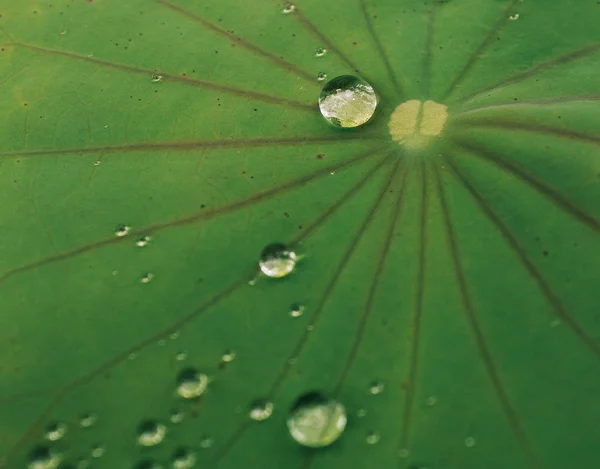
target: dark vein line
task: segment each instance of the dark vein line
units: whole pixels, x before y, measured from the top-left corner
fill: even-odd
[[[15,268],[0,275],[0,284],[18,274],[53,263],[65,260],[73,257],[102,247],[125,242],[131,242],[131,238],[138,235],[155,234],[166,229],[188,225],[201,221],[207,221],[221,215],[230,213],[258,203],[314,181],[320,178],[329,176],[332,171],[338,171],[351,166],[381,151],[381,148],[375,148],[362,153],[341,163],[337,163],[276,187],[256,194],[245,199],[218,208],[199,211],[187,216],[137,229],[128,236],[124,237],[110,237],[67,251]]]
[[[322,143],[335,143],[360,140],[380,140],[381,138],[373,135],[353,134],[333,134],[324,136],[310,137],[254,138],[210,140],[203,140],[152,142],[143,142],[128,144],[73,148],[25,150],[19,150],[0,153],[0,158],[30,157],[41,156],[63,156],[75,154],[113,153],[142,152],[174,150],[185,151],[216,150],[232,148],[253,148],[276,145],[281,146],[298,146]]]
[[[366,0],[359,0],[360,6],[370,35],[373,41],[380,58],[384,65],[389,75],[389,77],[396,92],[401,97],[405,95],[399,82],[395,71],[392,66],[374,27],[373,23],[369,15],[365,1]]]
[[[497,104],[485,105],[474,107],[458,113],[453,114],[453,118],[458,118],[462,116],[469,115],[482,111],[491,110],[512,108],[541,106],[548,105],[565,103],[584,102],[591,102],[600,101],[600,95],[582,95],[578,96],[559,97],[551,98],[544,98],[506,102]]]
[[[489,87],[480,90],[468,95],[462,99],[462,103],[470,101],[483,94],[498,90],[509,85],[516,84],[554,67],[558,66],[584,58],[594,54],[600,49],[600,43],[595,43],[576,50],[556,58],[551,59],[534,66],[527,70],[513,74],[513,75]]]
[[[431,78],[432,75],[431,64],[433,52],[433,40],[435,29],[435,24],[438,4],[436,3],[430,9],[425,53],[423,57],[423,69],[421,82],[423,99],[427,100],[430,94]]]
[[[187,324],[209,309],[228,297],[241,287],[245,285],[256,276],[256,268],[251,273],[244,275],[224,290],[220,292],[204,303],[198,308],[186,316],[136,345],[110,359],[90,372],[66,385],[62,389],[58,390],[54,398],[48,406],[11,449],[7,456],[7,462],[11,461],[25,444],[37,435],[46,418],[70,393],[79,387],[88,383],[123,361],[132,353],[137,353],[144,348],[155,343],[162,338],[171,333],[180,330]],[[353,197],[389,159],[389,155],[380,160],[367,174],[337,201],[333,205],[336,210]],[[320,215],[311,225],[308,231],[312,233],[327,220],[333,211],[328,208],[326,216]]]
[[[492,117],[487,117],[477,118],[473,117],[472,120],[458,120],[454,121],[459,125],[471,127],[481,127],[493,129],[528,132],[565,138],[575,141],[586,143],[591,143],[595,145],[600,145],[600,136],[592,135],[584,133],[547,125],[520,121],[508,121]]]
[[[526,434],[520,422],[517,414],[510,401],[502,383],[493,358],[486,342],[485,337],[470,298],[469,291],[463,268],[461,263],[459,250],[445,194],[437,167],[434,167],[437,189],[440,199],[448,245],[451,254],[455,277],[463,305],[464,312],[472,333],[479,353],[495,394],[506,417],[513,433],[525,456],[530,467],[538,469],[540,465]]]
[[[260,101],[272,104],[280,105],[312,112],[316,112],[316,106],[289,99],[282,98],[258,92],[189,77],[171,74],[166,72],[152,70],[113,62],[97,58],[84,56],[76,53],[52,49],[31,44],[15,42],[12,46],[24,48],[46,54],[61,56],[72,59],[79,60],[117,70],[129,72],[144,75],[149,78],[154,74],[158,74],[166,81],[180,83],[194,87],[208,89],[240,96],[247,99]]]
[[[325,304],[333,291],[347,264],[354,253],[357,246],[374,216],[392,178],[390,177],[362,224],[344,255],[340,260],[329,283],[325,289],[314,312],[310,318],[309,323],[314,326],[319,319],[323,310]],[[305,329],[299,340],[291,353],[285,361],[270,388],[267,394],[271,399],[280,387],[292,366],[289,359],[297,357],[301,352],[308,340],[309,336],[309,330]],[[222,449],[217,453],[213,462],[215,466],[228,454],[242,437],[251,424],[246,418],[236,431],[225,443]],[[390,156],[388,156],[364,178],[349,191],[344,195],[343,199],[348,200],[361,189],[384,163],[389,161]]]
[[[499,231],[504,239],[520,262],[537,285],[541,292],[553,309],[557,317],[568,326],[581,342],[591,349],[593,353],[600,357],[600,345],[595,342],[593,338],[589,336],[566,309],[559,298],[552,290],[550,286],[536,267],[526,254],[525,250],[519,243],[507,226],[475,187],[470,179],[458,167],[454,161],[454,158],[445,158],[446,162],[457,178],[468,191],[471,196],[477,203],[483,212]]]
[[[465,151],[474,156],[491,163],[505,172],[517,177],[520,180],[551,201],[558,207],[594,231],[600,234],[600,222],[580,208],[575,205],[563,195],[547,184],[538,179],[522,167],[514,163],[506,161],[501,154],[495,153],[485,147],[474,144],[469,141],[455,138],[456,143]]]
[[[222,36],[243,47],[264,57],[280,68],[292,72],[308,81],[315,86],[319,86],[316,80],[316,76],[309,73],[301,69],[297,66],[272,53],[267,51],[256,45],[251,43],[235,34],[229,32],[208,21],[202,17],[166,0],[154,0],[159,4],[201,24],[208,29]]]
[[[401,431],[400,448],[407,448],[411,430],[415,391],[419,360],[421,336],[422,336],[422,311],[424,291],[427,244],[427,230],[428,198],[427,176],[425,162],[421,166],[422,175],[421,200],[419,228],[418,267],[414,314],[413,318],[412,345],[410,356],[408,380],[406,392],[404,400],[404,413]]]
[[[494,43],[496,37],[509,22],[514,9],[520,0],[511,0],[507,8],[503,13],[501,18],[497,22],[471,56],[466,64],[458,75],[451,84],[441,99],[441,102],[446,101],[452,94],[460,83],[466,78],[473,68],[476,63],[480,60],[485,50]]]

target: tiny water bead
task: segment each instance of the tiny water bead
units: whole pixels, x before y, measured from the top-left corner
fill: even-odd
[[[131,230],[130,226],[125,225],[121,224],[117,226],[115,230],[115,235],[118,237],[123,237],[127,235]]]
[[[66,433],[67,429],[66,424],[60,422],[56,422],[49,425],[46,430],[45,436],[47,440],[52,441],[57,441],[63,438]]]
[[[196,461],[196,455],[190,450],[186,448],[180,448],[175,451],[173,455],[172,462],[172,469],[190,469],[195,465]]]
[[[274,409],[274,405],[272,402],[265,400],[257,400],[251,404],[250,409],[249,415],[252,420],[259,421],[264,421],[271,417]]]
[[[162,442],[166,434],[167,430],[166,426],[160,423],[153,421],[144,421],[138,428],[138,433],[137,440],[140,445],[144,446],[149,447],[157,445]]]
[[[260,256],[259,265],[262,272],[269,277],[274,278],[280,278],[286,276],[291,273],[294,269],[297,259],[296,253],[281,243],[273,243],[264,248]]]
[[[144,275],[143,275],[140,281],[143,284],[147,284],[151,282],[154,278],[154,274],[152,273],[148,273]]]
[[[91,455],[92,458],[100,458],[104,455],[106,451],[104,446],[100,445],[97,445],[92,448]]]
[[[374,382],[369,386],[369,390],[370,394],[375,395],[381,394],[383,392],[384,388],[385,387],[383,382],[377,381],[375,382]]]
[[[151,80],[156,83],[157,82],[161,82],[163,80],[163,76],[159,74],[152,74]]]
[[[207,375],[199,372],[194,369],[184,369],[179,375],[177,381],[177,394],[186,399],[196,398],[204,393],[208,385],[209,379]]]
[[[213,438],[209,436],[206,436],[201,438],[199,444],[201,448],[206,449],[207,449],[213,446],[214,444],[214,440]]]
[[[150,236],[141,236],[136,239],[136,245],[139,247],[144,247],[148,245],[151,239]]]
[[[81,427],[87,428],[91,427],[96,423],[98,418],[96,414],[91,413],[83,415],[80,419],[80,423]]]
[[[295,11],[296,6],[290,3],[286,3],[283,8],[282,11],[284,14],[288,14],[293,12],[294,11]]]
[[[144,460],[140,462],[135,466],[135,469],[164,469],[163,466],[156,462],[149,460]]]
[[[321,92],[318,102],[321,113],[328,121],[337,126],[343,128],[353,128],[366,124],[373,116],[377,106],[377,98],[373,89],[369,84],[354,76],[348,75],[344,75],[334,78],[326,83]]]
[[[431,396],[426,399],[426,404],[431,407],[436,405],[438,401],[438,400],[437,396]]]
[[[79,469],[86,469],[90,467],[90,462],[89,460],[85,458],[80,458],[76,463],[76,468]]]
[[[318,57],[322,57],[326,55],[327,53],[327,49],[320,47],[315,50],[315,56]]]
[[[292,304],[290,310],[290,315],[291,317],[296,318],[301,317],[304,313],[304,306],[299,304]]]
[[[175,359],[178,361],[183,361],[187,359],[187,353],[185,352],[180,352],[176,354]]]
[[[476,443],[476,442],[475,438],[471,437],[467,437],[464,442],[466,447],[469,448],[474,447]]]
[[[60,454],[49,448],[44,446],[40,446],[35,448],[30,455],[28,469],[54,469],[58,468],[62,458]]]
[[[341,435],[346,427],[347,419],[346,411],[343,405],[335,400],[326,397],[322,394],[317,392],[311,392],[299,397],[291,410],[287,422],[288,429],[293,439],[300,444],[307,447],[316,448],[328,446],[337,440]]]
[[[183,410],[179,409],[176,409],[171,412],[171,414],[169,418],[170,422],[175,424],[180,423],[184,420],[185,416],[185,414]]]
[[[370,445],[372,445],[377,444],[380,440],[380,436],[378,432],[372,431],[367,434],[366,439],[366,443]]]
[[[317,76],[317,81],[323,81],[327,79],[327,73],[323,72],[319,72]]]
[[[235,358],[236,356],[236,352],[232,350],[228,350],[222,355],[221,359],[224,363],[228,363],[232,362]]]

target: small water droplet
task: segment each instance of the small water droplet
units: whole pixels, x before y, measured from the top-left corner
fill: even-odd
[[[550,327],[553,328],[554,328],[558,327],[561,323],[559,319],[555,319],[550,323]]]
[[[381,394],[383,392],[384,388],[384,383],[379,381],[375,382],[374,382],[370,385],[369,390],[370,394],[375,395]]]
[[[176,331],[172,333],[171,332],[170,336],[169,336],[171,340],[175,340],[179,338],[180,334],[180,331]]]
[[[346,427],[347,419],[346,410],[342,404],[319,393],[315,392],[311,392],[300,397],[291,409],[290,414],[287,420],[287,425],[293,439],[304,446],[316,448],[330,445],[340,437]]]
[[[360,126],[369,121],[374,115],[377,105],[377,97],[372,87],[367,83],[354,76],[348,75],[343,75],[335,78],[329,81],[323,88],[319,98],[319,107],[322,114],[327,120],[338,127],[347,128],[352,128]]]
[[[91,455],[92,458],[101,458],[105,453],[105,447],[101,445],[97,445],[92,448]]]
[[[94,162],[94,166],[99,166],[101,164],[101,160],[97,160]]]
[[[426,399],[426,404],[429,406],[433,406],[437,404],[438,400],[437,396],[431,396]]]
[[[162,465],[156,462],[148,460],[144,460],[140,462],[134,467],[137,469],[163,469]]]
[[[90,466],[90,462],[89,460],[85,458],[80,458],[76,463],[76,468],[79,469],[88,469]]]
[[[166,344],[166,340],[162,339],[160,339],[157,343],[158,346],[165,346]]]
[[[138,238],[137,237],[136,244],[139,247],[143,247],[147,246],[151,239],[151,237],[149,236],[142,236]]]
[[[303,305],[296,304],[292,304],[292,305],[290,309],[290,314],[293,318],[297,318],[302,316],[304,312],[304,308],[305,309]]]
[[[236,357],[236,352],[232,350],[228,350],[223,354],[221,359],[222,359],[223,362],[228,363],[232,362]]]
[[[201,448],[206,449],[210,448],[211,447],[214,445],[214,440],[213,438],[209,436],[204,436],[206,437],[201,438],[199,443]]]
[[[327,54],[327,49],[320,47],[315,50],[315,56],[318,57],[322,57]]]
[[[148,273],[144,275],[140,280],[141,283],[146,284],[150,283],[153,279],[154,278],[154,274],[150,273]]]
[[[91,56],[92,58],[94,54],[91,52],[90,51],[87,55],[87,57],[91,58]]]
[[[283,8],[282,11],[284,14],[288,14],[293,12],[294,10],[295,12],[295,5],[294,5],[290,3],[286,3]]]
[[[249,415],[252,420],[259,421],[264,421],[268,419],[272,414],[274,409],[274,405],[272,402],[264,400],[258,400],[253,402],[250,409]]]
[[[132,352],[128,355],[128,359],[131,360],[133,360],[137,358],[137,354],[136,352]]]
[[[370,445],[372,445],[377,444],[380,440],[380,436],[378,432],[372,431],[367,434],[366,439],[366,443]]]
[[[519,19],[519,15],[517,12],[516,14],[509,16],[509,19],[513,21],[515,21]]]
[[[475,438],[471,437],[467,437],[465,440],[465,446],[469,448],[475,446],[476,442]]]
[[[176,354],[175,359],[178,361],[183,361],[187,359],[187,353],[185,352],[180,352]]]
[[[286,276],[292,272],[295,266],[297,258],[295,252],[289,249],[285,245],[278,243],[273,243],[264,248],[260,256],[259,266],[262,272],[269,277],[276,278],[280,278]]]
[[[30,454],[29,465],[28,464],[29,469],[56,469],[59,465],[63,456],[56,452],[52,449],[44,446],[40,446],[35,448]]]
[[[49,425],[46,429],[45,438],[51,441],[57,441],[63,438],[66,433],[67,429],[66,424],[60,422],[56,422]]]
[[[314,329],[314,325],[310,324],[306,326],[306,330],[309,332],[313,331]]]
[[[117,226],[115,230],[115,235],[119,237],[123,237],[129,234],[129,233],[131,229],[130,227],[126,225],[121,224]]]
[[[179,409],[176,409],[171,412],[170,418],[169,418],[171,422],[175,424],[180,423],[184,420],[185,416],[185,414],[183,410]]]
[[[362,408],[357,410],[356,415],[360,418],[364,417],[368,414],[367,413],[366,409]]]
[[[186,399],[194,398],[198,397],[204,393],[208,385],[209,380],[207,375],[190,368],[182,371],[179,375],[177,382],[177,394]]]
[[[138,434],[137,439],[139,444],[143,446],[149,447],[157,445],[162,442],[166,434],[167,430],[166,426],[160,423],[153,421],[144,421],[138,428]]]
[[[323,81],[327,79],[327,73],[323,72],[319,72],[317,75],[317,81]]]
[[[67,34],[67,30],[61,30],[60,33],[60,35],[65,35]]]
[[[163,76],[159,74],[152,74],[152,82],[161,82],[163,80]]]
[[[81,417],[80,421],[80,425],[85,428],[88,428],[93,426],[97,421],[97,415],[92,413],[85,415]]]
[[[173,455],[172,461],[172,465],[173,469],[189,469],[194,466],[196,461],[196,457],[194,453],[190,450],[186,448],[180,448],[175,451]]]
[[[406,448],[401,448],[398,452],[398,456],[403,459],[406,459],[409,455],[409,450]]]

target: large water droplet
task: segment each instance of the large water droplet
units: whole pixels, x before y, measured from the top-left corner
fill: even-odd
[[[192,468],[195,464],[196,460],[196,455],[190,450],[185,448],[181,448],[176,450],[173,456],[172,463],[173,469],[188,469]]]
[[[207,375],[199,372],[194,369],[184,369],[179,375],[177,382],[177,393],[182,397],[188,399],[198,397],[204,393],[208,385],[209,380]]]
[[[315,392],[311,392],[300,397],[291,409],[287,422],[288,429],[292,437],[299,443],[304,446],[315,448],[328,446],[338,439],[344,431],[347,421],[347,416],[345,408],[342,404],[319,393]]]
[[[251,404],[249,415],[252,420],[259,421],[264,421],[268,419],[272,414],[274,409],[274,405],[272,402],[265,400],[257,400]]]
[[[292,272],[295,266],[297,258],[295,252],[289,249],[284,245],[280,243],[273,243],[264,248],[261,254],[259,264],[262,272],[269,277],[278,278],[283,277]]]
[[[92,426],[96,423],[97,419],[97,415],[92,413],[88,414],[84,414],[80,419],[80,425],[85,428],[88,428]]]
[[[149,447],[154,446],[162,442],[165,436],[167,431],[166,426],[160,423],[153,421],[145,421],[139,426],[138,431],[138,435],[137,439],[139,444],[143,446]]]
[[[292,304],[290,310],[290,315],[295,318],[297,318],[303,315],[305,309],[303,305],[297,304]]]
[[[46,439],[53,441],[57,441],[63,438],[66,433],[67,429],[66,424],[60,422],[56,422],[51,424],[47,427],[45,435]]]
[[[361,126],[370,120],[374,115],[377,105],[377,97],[372,87],[367,83],[354,76],[348,75],[343,75],[335,78],[329,81],[323,88],[319,98],[319,107],[322,114],[327,120],[338,127],[347,128],[351,128]]]
[[[49,448],[44,446],[40,446],[35,448],[32,452],[30,456],[29,463],[29,469],[56,469],[59,465],[62,459],[61,455]]]

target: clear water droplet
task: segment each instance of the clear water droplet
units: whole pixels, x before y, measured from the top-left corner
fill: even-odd
[[[97,160],[92,164],[95,166],[99,166],[101,164],[101,160]]]
[[[167,430],[166,426],[162,424],[155,421],[146,421],[142,422],[138,428],[138,433],[137,440],[140,445],[148,447],[155,446],[162,442],[166,434]]]
[[[330,445],[340,437],[346,427],[347,419],[346,410],[342,404],[317,392],[311,392],[300,397],[293,406],[287,421],[287,425],[292,438],[303,446],[316,448]]]
[[[135,469],[163,469],[162,465],[156,462],[148,460],[144,460],[140,462],[135,466]]]
[[[177,382],[177,394],[185,399],[196,398],[203,394],[207,388],[209,380],[208,375],[201,373],[194,369],[185,369],[179,374]]]
[[[175,340],[179,338],[180,334],[180,331],[176,331],[172,333],[171,332],[170,336],[169,336],[171,340]]]
[[[79,469],[88,469],[90,466],[90,462],[89,460],[85,458],[80,458],[76,463],[76,468]]]
[[[210,448],[211,447],[214,445],[214,440],[213,438],[209,436],[204,436],[206,437],[201,438],[199,443],[201,448],[206,449]]]
[[[385,387],[383,382],[377,381],[378,382],[374,382],[370,385],[369,390],[370,394],[375,395],[381,394],[383,392],[384,388]]]
[[[152,78],[152,82],[160,82],[162,81],[164,77],[162,75],[158,74],[153,74],[151,80]]]
[[[88,428],[93,426],[97,421],[97,415],[92,413],[88,414],[86,414],[80,418],[80,425],[85,428]]]
[[[139,236],[136,241],[136,245],[139,247],[144,247],[148,245],[151,240],[151,237],[149,236]]]
[[[296,6],[290,3],[286,3],[283,8],[282,11],[284,14],[288,14],[293,12],[294,11],[295,11]]]
[[[431,396],[426,399],[426,404],[429,406],[433,406],[437,404],[438,400],[437,396]]]
[[[130,227],[126,225],[121,224],[117,226],[115,230],[115,235],[119,237],[123,237],[129,234],[129,233],[131,229]]]
[[[154,274],[152,273],[148,273],[144,275],[140,280],[141,283],[146,284],[150,283],[154,278]]]
[[[67,34],[67,30],[61,30],[60,33],[60,35],[65,35]]]
[[[173,423],[175,424],[180,423],[184,420],[185,416],[185,414],[183,410],[179,409],[174,409],[171,413],[169,420]]]
[[[315,50],[315,56],[318,57],[322,57],[326,55],[327,51],[327,49],[320,47]]]
[[[322,114],[327,120],[338,127],[347,128],[353,128],[363,125],[373,117],[377,106],[377,98],[373,89],[369,84],[354,76],[348,75],[344,75],[335,78],[329,81],[323,88],[319,98],[319,107]]]
[[[162,339],[160,339],[157,343],[158,346],[165,346],[166,344],[166,340]]]
[[[228,363],[232,362],[236,357],[236,352],[232,350],[227,350],[222,356],[222,360],[223,362]]]
[[[61,422],[56,422],[49,425],[46,429],[45,437],[50,441],[57,441],[61,439],[65,436],[67,429],[67,425]]]
[[[97,445],[92,448],[91,455],[92,458],[100,458],[104,455],[106,451],[104,446],[100,445]]]
[[[172,461],[172,465],[173,469],[190,469],[195,465],[196,461],[196,457],[194,453],[190,450],[186,448],[177,449],[173,455]]]
[[[187,359],[187,353],[185,352],[180,352],[176,354],[175,359],[178,361],[183,361]]]
[[[377,444],[380,440],[380,436],[378,432],[372,431],[367,434],[366,439],[366,443],[370,445],[372,445]]]
[[[34,448],[30,455],[28,469],[56,469],[59,465],[62,459],[62,456],[51,448],[43,446],[38,447]]]
[[[469,448],[475,446],[476,442],[475,438],[471,437],[467,437],[465,440],[465,446]]]
[[[362,408],[357,410],[356,415],[360,418],[364,417],[368,414],[367,413],[366,409]]]
[[[274,409],[274,405],[272,402],[264,400],[257,400],[251,404],[249,415],[252,420],[259,421],[264,421],[271,417]]]
[[[327,73],[323,72],[319,72],[317,75],[317,81],[325,81],[327,78]]]
[[[292,304],[291,308],[290,309],[290,314],[293,318],[297,318],[302,316],[304,312],[305,309],[303,305],[296,304]]]
[[[509,16],[509,20],[515,21],[519,19],[519,15],[517,12],[516,14]]]
[[[133,360],[137,358],[138,354],[136,352],[132,352],[128,355],[128,359],[131,360]]]
[[[297,258],[295,252],[289,249],[284,245],[280,243],[273,243],[264,248],[260,256],[259,266],[262,272],[269,277],[276,278],[280,278],[286,276],[292,272],[295,266]]]

